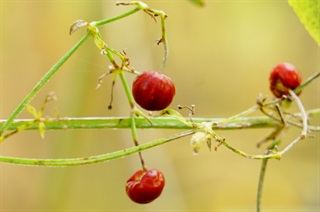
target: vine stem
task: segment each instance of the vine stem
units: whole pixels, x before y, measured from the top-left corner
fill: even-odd
[[[81,158],[57,159],[41,159],[21,158],[2,156],[0,156],[0,162],[23,165],[42,166],[53,166],[57,167],[68,166],[72,166],[97,163],[124,157],[139,152],[164,144],[169,142],[192,134],[198,131],[197,127],[194,129],[190,126],[176,119],[177,118],[165,117],[151,118],[152,126],[149,121],[141,117],[135,117],[132,123],[133,116],[129,118],[113,119],[99,119],[89,120],[85,119],[67,120],[51,120],[53,130],[56,126],[60,129],[65,129],[65,124],[69,122],[69,127],[74,129],[89,126],[91,127],[95,125],[96,128],[121,128],[131,128],[133,123],[138,125],[134,127],[147,128],[167,128],[174,129],[173,125],[178,123],[179,129],[192,129],[187,131],[168,137],[151,141],[140,145],[117,151],[100,155]],[[233,119],[228,122],[218,126],[212,125],[214,129],[234,129],[253,128],[272,127],[276,127],[279,123],[268,117],[263,116],[258,118],[258,122],[256,117],[240,117]],[[272,153],[265,155],[251,155],[241,151],[224,142],[221,142],[224,146],[241,156],[250,159],[280,159],[285,152],[286,151]],[[193,118],[194,123],[208,122],[210,119]],[[315,114],[319,116],[319,109],[308,111],[308,114]],[[26,123],[26,122],[14,123],[11,127],[19,127]],[[31,129],[37,129],[37,125],[36,123],[29,128]],[[220,121],[223,119],[211,119],[211,121]],[[96,125],[95,124],[98,120],[100,124]],[[76,122],[76,125],[71,124],[72,122]],[[46,119],[44,119],[40,121],[46,121]],[[47,121],[46,128],[48,123]]]
[[[133,14],[141,10],[143,8],[137,7],[127,12],[117,16],[103,20],[94,22],[95,27],[96,26],[99,26],[107,24],[111,22],[116,21],[120,19],[124,18]]]
[[[81,129],[123,129],[130,128],[130,117],[85,117],[83,118],[42,118],[38,120],[44,123],[46,130]],[[279,122],[267,116],[255,116],[253,117],[239,117],[231,119],[227,118],[203,118],[193,117],[192,119],[194,123],[200,123],[204,122],[219,123],[211,125],[213,130],[226,130],[266,128],[274,128],[279,127]],[[137,128],[170,129],[192,129],[193,127],[181,121],[175,117],[149,117],[149,121],[143,117],[135,117],[136,126]],[[38,130],[38,123],[27,124],[35,120],[33,119],[15,119],[8,128],[8,130],[16,130],[20,127],[28,124],[27,130]],[[319,108],[306,111],[308,117],[320,117],[320,108]],[[308,129],[312,131],[320,131],[320,128],[308,126]],[[0,120],[0,127],[4,125],[7,120]],[[294,127],[303,127],[292,123]],[[294,116],[300,116],[300,113],[295,113]],[[292,124],[287,123],[288,125]]]
[[[58,159],[42,159],[20,158],[12,157],[0,156],[0,162],[22,165],[39,166],[55,167],[76,166],[88,164],[92,164],[107,161],[116,159],[131,155],[141,151],[149,149],[169,142],[192,134],[196,131],[190,130],[164,138],[155,140],[147,143],[142,144],[138,146],[134,146],[129,148],[113,152],[94,156],[80,158]]]

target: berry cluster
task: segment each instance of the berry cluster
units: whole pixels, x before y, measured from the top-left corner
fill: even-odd
[[[171,103],[175,94],[175,87],[173,81],[168,77],[159,72],[151,71],[146,71],[137,76],[133,83],[132,92],[134,99],[139,106],[148,111],[159,111],[168,107]],[[157,169],[141,169],[136,172],[127,180],[126,187],[126,192],[130,199],[135,202],[141,204],[150,203],[161,195],[163,189],[165,184],[165,179],[163,174]],[[279,63],[272,70],[269,78],[271,91],[275,97],[280,98],[284,95],[289,95],[289,90],[293,90],[301,85],[301,77],[299,73],[293,65],[289,63]]]

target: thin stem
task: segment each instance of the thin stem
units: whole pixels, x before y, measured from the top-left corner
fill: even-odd
[[[308,132],[308,118],[307,113],[304,108],[304,107],[299,98],[296,94],[295,91],[289,90],[289,93],[291,97],[296,103],[300,111],[301,116],[302,120],[302,130],[299,136],[295,139],[280,152],[280,154],[284,154],[290,150],[294,145],[298,143],[298,142],[306,137]]]
[[[141,10],[141,8],[137,7],[127,12],[117,16],[103,20],[94,22],[95,27],[96,26],[99,26],[110,23],[111,22],[116,21],[131,15]]]
[[[195,132],[192,130],[187,131],[164,138],[155,140],[144,144],[117,151],[110,153],[103,154],[94,156],[80,158],[58,159],[38,159],[22,158],[10,157],[0,156],[0,162],[15,164],[21,165],[40,166],[58,167],[71,166],[76,166],[81,165],[98,163],[125,157],[157,146],[164,144],[169,142],[183,137],[188,136]]]
[[[320,76],[320,72],[319,72],[315,73],[315,74],[311,76],[298,87],[295,89],[294,90],[294,91],[296,94],[303,90],[303,88],[304,88],[314,80],[318,77]]]
[[[259,106],[257,105],[255,105],[250,108],[242,112],[228,118],[216,124],[220,124],[218,125],[225,123],[236,119],[242,117],[246,116],[254,112],[259,109]]]
[[[90,36],[90,33],[86,33],[66,54],[51,68],[27,95],[20,103],[17,107],[12,113],[4,124],[4,125],[1,126],[0,131],[0,135],[2,135],[4,131],[8,128],[13,121],[22,111],[25,107],[34,97],[39,91],[48,81],[56,72],[73,54]]]
[[[303,139],[301,135],[300,135],[295,139],[283,149],[280,153],[282,155],[289,151],[291,148],[301,140]]]
[[[135,146],[139,146],[138,138],[137,133],[135,118],[135,112],[134,99],[130,90],[124,74],[122,70],[119,74],[120,78],[126,93],[129,104],[131,108],[130,119],[130,124],[132,136]],[[139,150],[139,156],[142,167],[142,169],[147,170],[145,165],[145,161],[144,160],[141,152]]]
[[[159,43],[162,42],[164,47],[164,54],[160,71],[161,71],[165,70],[168,56],[169,52],[168,46],[168,42],[166,32],[166,22],[165,20],[167,16],[166,15],[163,11],[155,11],[155,15],[156,14],[160,15],[161,21],[162,38],[161,39]]]
[[[131,114],[131,130],[132,136],[135,146],[139,146],[138,138],[137,134],[136,125],[134,117],[135,117],[135,113],[133,111]],[[143,158],[141,151],[138,152],[138,153],[141,164],[143,170],[147,170],[144,159]]]
[[[266,170],[268,159],[263,159],[262,162],[260,172],[259,182],[258,184],[257,201],[257,212],[260,212],[261,210],[261,199],[263,186]]]
[[[299,98],[294,91],[290,90],[289,89],[289,93],[294,101],[295,101],[300,111],[302,120],[302,124],[303,128],[301,132],[301,137],[303,137],[303,138],[307,135],[308,127],[308,118],[306,112],[302,103]]]
[[[270,158],[277,159],[281,159],[282,154],[281,153],[277,153],[265,155],[254,155],[248,154],[240,150],[235,148],[227,143],[228,142],[223,141],[222,144],[223,145],[234,152],[235,153],[245,158],[250,159],[265,159]]]
[[[134,99],[132,95],[131,90],[129,87],[123,72],[122,70],[119,74],[120,78],[124,88],[125,92],[131,108],[134,109]]]
[[[318,109],[314,109],[306,111],[308,117],[311,118],[315,117],[320,116],[320,108],[316,108]],[[300,114],[294,114],[297,115],[302,115]]]

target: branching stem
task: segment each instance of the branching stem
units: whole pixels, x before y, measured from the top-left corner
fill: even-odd
[[[35,96],[40,90],[59,69],[73,54],[86,40],[90,37],[91,34],[92,33],[88,32],[61,58],[61,59],[51,68],[26,96],[20,103],[12,113],[4,124],[1,126],[0,131],[0,136],[1,136],[14,120],[22,111],[25,107]],[[94,25],[97,26],[103,25],[124,18],[137,12],[143,9],[142,7],[137,7],[127,12],[117,16],[100,21],[94,22]]]
[[[10,125],[14,120],[22,111],[25,107],[35,96],[40,90],[59,69],[73,54],[90,36],[90,33],[86,33],[66,54],[46,73],[26,96],[12,113],[4,124],[1,126],[0,131],[0,137],[3,133]]]

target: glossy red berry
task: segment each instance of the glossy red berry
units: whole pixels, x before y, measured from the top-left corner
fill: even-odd
[[[132,175],[127,181],[126,188],[126,192],[130,199],[135,202],[140,204],[144,204],[152,202],[154,200],[159,197],[164,187],[165,183],[165,179],[163,174],[158,170],[154,169],[149,169],[151,170],[139,170]]]
[[[133,96],[137,104],[141,106],[143,109],[151,111],[157,111],[162,110],[169,106],[171,103],[175,94],[175,87],[173,82],[170,78],[165,75],[154,71],[146,71],[137,76],[138,77],[134,80],[132,90]]]
[[[270,79],[269,77],[270,83],[270,89],[274,95],[275,96],[279,98],[283,95],[288,95],[288,93],[289,89],[293,90],[298,87],[301,83],[301,76],[300,74],[292,64],[288,63],[281,63],[275,66],[270,74]]]

